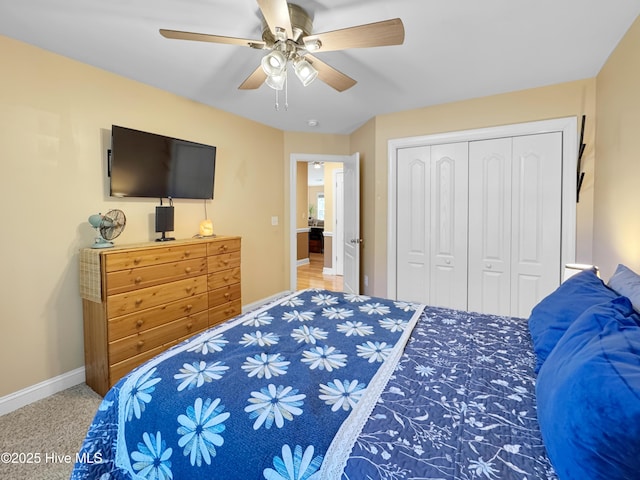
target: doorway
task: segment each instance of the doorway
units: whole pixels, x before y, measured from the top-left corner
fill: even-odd
[[[291,154],[290,162],[290,290],[311,287],[338,290],[359,291],[359,252],[360,248],[359,229],[359,153],[351,156],[339,155]],[[306,162],[309,166],[314,163],[332,164],[333,168],[327,176],[331,185],[331,194],[323,197],[322,205],[324,210],[324,217],[331,217],[329,223],[324,222],[323,247],[328,256],[326,263],[323,254],[311,252],[308,264],[304,261],[300,269],[301,275],[307,278],[298,283],[298,237],[301,224],[308,216],[312,216],[307,210],[302,214],[298,189],[302,188],[298,182],[298,164]],[[309,270],[313,272],[313,276],[327,279],[326,286],[307,285]],[[338,171],[343,171],[339,178],[344,186],[342,191],[337,195],[334,191]],[[346,269],[347,277],[338,275],[338,268]],[[343,207],[340,212],[336,212],[336,203],[342,203]],[[340,228],[336,228],[336,220],[342,217]],[[305,228],[310,229],[319,226],[306,223]],[[346,236],[351,240],[350,245],[345,248]],[[336,261],[337,252],[341,252],[339,262]],[[313,202],[315,211],[317,216],[317,203]],[[309,206],[306,200],[301,204]],[[318,219],[311,219],[313,224]],[[343,239],[337,240],[340,235]]]

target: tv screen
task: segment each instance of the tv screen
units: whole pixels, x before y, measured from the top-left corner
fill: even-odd
[[[207,199],[213,199],[216,155],[216,147],[114,125],[112,125],[112,141],[109,170],[110,180],[110,195],[116,197],[137,197]]]

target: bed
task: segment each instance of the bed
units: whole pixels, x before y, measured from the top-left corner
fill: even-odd
[[[316,480],[321,479],[505,479],[638,478],[640,463],[638,402],[632,387],[617,399],[627,403],[616,419],[594,399],[600,393],[611,404],[611,388],[599,381],[596,392],[590,382],[600,374],[587,353],[577,354],[587,339],[607,337],[593,332],[615,320],[626,333],[627,352],[616,352],[617,367],[628,361],[630,379],[617,380],[639,387],[640,321],[629,298],[607,286],[592,272],[581,272],[535,307],[530,319],[485,315],[366,296],[312,289],[295,292],[191,338],[133,370],[107,393],[88,431],[71,478],[75,480],[170,479]],[[610,446],[595,445],[609,430],[607,420],[623,426]],[[585,394],[597,413],[584,412]],[[576,421],[589,424],[575,436]],[[580,384],[576,370],[590,381]]]

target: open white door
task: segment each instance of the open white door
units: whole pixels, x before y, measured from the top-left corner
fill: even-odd
[[[360,192],[359,153],[355,153],[349,157],[349,159],[344,161],[343,171],[344,197],[344,230],[343,257],[344,261],[343,266],[343,290],[348,293],[360,294],[360,252],[362,240],[360,237]]]
[[[334,192],[334,244],[335,248],[334,257],[334,273],[340,276],[344,276],[344,257],[343,253],[344,245],[344,192],[343,169],[334,170],[333,178]]]

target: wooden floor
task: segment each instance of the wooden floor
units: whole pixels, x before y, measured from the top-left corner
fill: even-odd
[[[321,288],[333,291],[343,291],[343,276],[327,275],[323,274],[323,255],[319,253],[310,253],[310,263],[303,265],[297,267],[297,289],[314,288]]]

